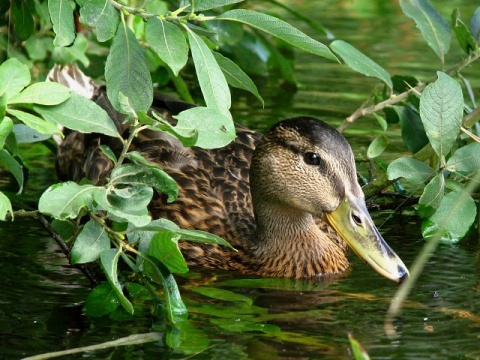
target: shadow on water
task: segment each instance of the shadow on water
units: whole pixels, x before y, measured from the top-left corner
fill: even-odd
[[[118,322],[103,318],[90,320],[81,315],[81,308],[90,286],[81,274],[70,267],[52,240],[33,222],[19,220],[12,224],[2,224],[0,231],[0,304],[0,359],[16,359],[30,355],[95,344],[130,335],[155,330],[165,333],[164,339],[153,343],[90,352],[68,358],[115,359],[161,358],[168,359],[338,359],[351,358],[347,336],[350,332],[363,344],[374,359],[479,358],[480,314],[479,252],[478,239],[468,239],[456,246],[441,246],[428,263],[401,315],[394,324],[398,337],[388,338],[384,330],[385,313],[397,286],[377,275],[352,254],[352,270],[340,278],[316,282],[281,279],[246,279],[230,274],[192,274],[180,283],[191,317],[175,331],[166,328],[146,311],[132,318],[120,313],[115,315]],[[234,115],[237,120],[261,131],[284,117],[300,115],[318,116],[336,124],[356,109],[368,96],[376,82],[307,54],[297,54],[296,75],[299,85],[298,92],[290,92],[271,79],[261,90],[266,102],[265,110],[246,94],[235,93]],[[338,29],[337,37],[349,41],[394,73],[412,74],[428,80],[432,75],[431,64],[438,64],[435,56],[426,50],[413,25],[401,13],[396,1],[341,1],[337,2],[304,2],[295,8],[307,14],[325,14],[318,20],[331,29]],[[384,237],[409,266],[423,245],[417,220],[410,214],[376,213],[374,217]],[[380,126],[363,119],[347,130],[356,154],[364,153],[373,136],[381,131]],[[52,158],[47,154],[40,160],[39,173],[30,175],[38,192],[52,172]],[[201,294],[206,288],[232,292],[237,295],[234,301],[216,300]],[[448,11],[462,2],[437,1]],[[394,147],[398,131],[393,124],[391,133]],[[473,77],[471,81],[477,94],[480,84]]]

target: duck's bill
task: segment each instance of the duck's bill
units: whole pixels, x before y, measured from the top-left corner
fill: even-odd
[[[402,261],[384,240],[372,220],[369,214],[363,199],[353,197],[350,199],[345,199],[334,212],[325,214],[327,221],[347,243],[357,255],[369,264],[372,268],[385,277],[398,283],[405,279],[409,275],[408,270]]]

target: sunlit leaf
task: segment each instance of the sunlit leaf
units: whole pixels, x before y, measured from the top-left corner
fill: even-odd
[[[70,129],[85,133],[99,133],[114,137],[119,137],[117,129],[113,121],[105,110],[92,101],[75,93],[71,93],[71,97],[59,105],[53,106],[34,105],[34,109],[46,120],[56,124],[62,125]]]
[[[117,111],[122,112],[122,108],[119,102],[119,92],[123,93],[128,98],[131,105],[136,111],[146,111],[151,107],[153,100],[153,86],[144,51],[138,42],[134,34],[124,23],[120,22],[112,43],[105,65],[105,77],[107,88],[107,95],[113,106]]]
[[[415,0],[400,0],[401,8],[405,15],[413,19],[420,30],[426,42],[435,52],[439,57],[443,64],[445,55],[448,51],[450,46],[451,29],[449,24],[436,10],[429,1],[425,0],[421,1]]]
[[[92,317],[99,317],[110,313],[119,308],[120,302],[115,291],[108,281],[95,287],[89,294],[87,298],[83,307],[83,311],[87,316]]]
[[[358,72],[367,76],[374,77],[379,79],[387,84],[391,89],[393,86],[392,81],[388,72],[375,62],[350,44],[342,40],[335,40],[330,45],[333,51],[341,57],[349,67]]]
[[[230,86],[248,91],[254,95],[262,104],[264,107],[264,101],[260,95],[256,86],[249,76],[235,63],[218,52],[213,52],[216,60],[224,74],[227,81]]]
[[[100,256],[101,264],[103,270],[109,282],[116,294],[120,302],[123,307],[129,314],[133,314],[134,311],[133,306],[123,293],[122,287],[119,281],[118,276],[118,260],[121,254],[121,250],[112,248],[107,250],[103,251]]]
[[[350,334],[348,336],[353,355],[355,360],[369,360],[370,358],[368,354],[361,344]]]
[[[75,3],[71,0],[48,0],[48,6],[51,19],[53,25],[53,29],[56,35],[53,43],[57,46],[67,46],[71,44],[75,39],[75,35],[74,18],[73,11],[75,7]]]
[[[403,178],[407,181],[413,185],[423,184],[431,179],[435,174],[434,170],[426,164],[412,158],[403,157],[393,161],[393,162],[389,164],[387,171],[387,175],[389,180],[394,180],[399,178]]]
[[[197,76],[206,104],[208,108],[217,110],[219,113],[228,114],[231,104],[231,100],[230,91],[225,77],[213,55],[212,52],[202,39],[202,38],[191,31],[188,31],[189,42]]]
[[[24,178],[23,166],[5,149],[0,149],[0,167],[8,170],[12,174],[16,181],[19,189],[18,192],[19,193],[23,192]]]
[[[199,230],[193,230],[179,229],[174,232],[179,235],[181,240],[187,240],[193,242],[203,243],[208,244],[217,244],[225,246],[233,250],[235,250],[227,241],[220,237],[210,233]]]
[[[7,100],[12,96],[18,93],[25,87],[29,84],[31,79],[29,70],[27,66],[23,64],[16,58],[12,58],[7,60],[0,65],[0,96],[5,96]]]
[[[308,52],[336,61],[338,61],[335,55],[331,52],[327,46],[315,40],[286,22],[277,18],[261,13],[250,10],[240,9],[235,9],[226,12],[217,17],[218,20],[227,20],[240,22],[263,31],[280,39],[296,47]]]
[[[438,78],[434,83],[427,85],[422,94],[420,100],[420,115],[427,135],[433,148],[439,157],[446,156],[450,151],[458,135],[462,123],[463,115],[464,102],[461,88],[457,81],[456,81],[446,74],[442,72],[437,72]]]
[[[235,127],[231,116],[211,108],[199,107],[196,107],[183,111],[174,117],[179,121],[175,127],[176,132],[186,135],[196,131],[199,134],[195,145],[207,149],[219,148],[228,145],[235,137]]]
[[[440,236],[440,242],[449,243],[455,243],[461,240],[465,235],[474,221],[476,217],[477,210],[475,202],[467,192],[463,191],[453,191],[444,196],[437,211],[428,219],[422,223],[422,231],[423,237],[427,240],[434,238],[432,237]]]
[[[5,220],[8,213],[10,213],[12,217],[12,221],[13,219],[13,211],[11,203],[9,199],[4,193],[0,191],[0,220],[3,221]]]
[[[177,26],[170,22],[166,21],[162,21],[155,16],[147,21],[145,32],[146,39],[151,47],[163,62],[164,61],[170,68],[176,77],[179,72],[185,65],[188,59],[188,47],[183,33]]]
[[[93,30],[99,42],[103,42],[111,39],[115,35],[119,22],[119,14],[112,4],[110,0],[90,0],[84,2],[80,9],[80,21],[85,24],[93,28]]]
[[[41,213],[52,216],[59,219],[76,218],[83,207],[88,207],[93,203],[95,192],[104,192],[105,188],[98,187],[91,185],[79,185],[74,182],[66,182],[50,186],[40,197],[38,208]]]
[[[460,12],[458,9],[454,9],[452,13],[452,26],[458,42],[461,48],[468,54],[473,51],[476,47],[475,40],[469,30],[465,23],[460,19]]]
[[[457,149],[452,155],[447,162],[447,167],[449,171],[458,172],[464,172],[471,173],[480,170],[480,144],[475,142]]]
[[[372,159],[381,155],[387,146],[388,144],[388,140],[386,136],[384,135],[379,135],[371,142],[367,150],[367,157],[371,159]]]
[[[19,110],[13,109],[8,109],[7,111],[8,113],[24,123],[26,125],[42,134],[49,134],[47,135],[56,134],[61,134],[61,130],[57,126],[52,123],[45,120],[37,116],[27,112]]]
[[[39,82],[31,85],[26,88],[21,92],[11,97],[8,101],[9,104],[27,103],[31,103],[43,105],[56,105],[62,103],[70,97],[70,90],[66,87],[58,83],[52,82]]]
[[[243,0],[203,0],[199,1],[195,1],[195,6],[194,10],[197,11],[203,11],[212,9],[224,6],[231,5],[237,3],[245,1]]]
[[[86,263],[96,261],[102,252],[110,248],[110,241],[105,229],[93,220],[91,220],[85,224],[82,230],[75,240],[75,242],[70,254],[70,259],[73,264]]]
[[[14,127],[13,121],[8,117],[4,117],[0,122],[0,150],[4,147],[7,136],[10,134]]]
[[[151,239],[147,253],[161,262],[173,273],[180,273],[180,274],[188,272],[188,267],[178,245],[179,236],[174,232],[170,230],[164,230],[156,233]]]

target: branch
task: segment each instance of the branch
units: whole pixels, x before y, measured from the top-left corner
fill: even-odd
[[[342,132],[357,119],[364,116],[372,114],[401,102],[408,98],[411,93],[420,93],[426,86],[428,84],[436,80],[438,76],[435,76],[425,83],[421,83],[415,87],[408,90],[398,95],[394,95],[390,98],[377,104],[367,107],[363,105],[352,114],[344,120],[342,124],[338,127],[338,131]],[[480,51],[470,55],[466,58],[446,71],[447,74],[451,75],[462,70],[480,57]]]

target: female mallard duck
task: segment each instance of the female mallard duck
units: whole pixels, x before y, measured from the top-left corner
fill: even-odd
[[[399,282],[409,274],[407,268],[384,240],[375,226],[366,207],[362,190],[356,179],[356,168],[352,151],[346,139],[337,131],[323,122],[309,117],[300,117],[281,121],[263,136],[237,125],[237,139],[222,149],[207,150],[196,147],[184,148],[178,140],[164,133],[143,131],[133,145],[139,151],[150,161],[158,164],[178,182],[179,198],[170,205],[161,194],[156,195],[150,205],[152,217],[170,219],[183,228],[209,231],[229,241],[239,252],[234,252],[216,245],[203,245],[181,242],[180,246],[189,264],[236,271],[268,277],[306,278],[342,272],[348,268],[347,245],[378,272],[389,279]],[[72,132],[59,147],[57,166],[61,177],[79,179],[85,176],[96,182],[112,166],[98,148],[102,142],[115,149],[115,144],[103,137]],[[193,106],[179,101],[164,98],[157,100],[155,111],[171,116]],[[122,115],[115,113],[103,95],[96,99],[116,120]],[[57,81],[67,84],[63,79],[70,76],[65,72],[52,76]]]

